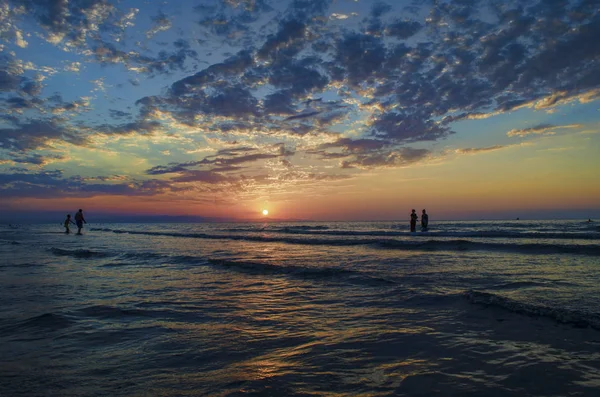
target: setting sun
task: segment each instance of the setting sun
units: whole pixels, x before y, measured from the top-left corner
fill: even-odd
[[[265,210],[262,210],[262,214],[265,216],[266,216],[270,213],[269,212],[267,209],[263,209]]]

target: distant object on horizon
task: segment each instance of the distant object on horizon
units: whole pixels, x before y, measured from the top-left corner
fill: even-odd
[[[520,220],[519,216],[518,218],[517,216],[516,220]]]
[[[589,223],[593,222],[590,217],[587,222]]]

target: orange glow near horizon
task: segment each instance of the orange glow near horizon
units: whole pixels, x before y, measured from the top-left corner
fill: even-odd
[[[532,216],[600,218],[600,91],[589,51],[567,43],[588,43],[597,19],[583,18],[586,2],[544,2],[520,11],[529,28],[521,30],[507,14],[511,7],[491,7],[485,2],[469,2],[469,23],[462,23],[451,15],[467,10],[460,0],[445,2],[440,17],[437,1],[282,1],[278,7],[238,7],[241,1],[215,0],[203,10],[203,21],[220,20],[228,28],[202,27],[202,40],[198,40],[198,7],[191,2],[156,2],[110,1],[110,13],[98,13],[96,2],[77,2],[81,15],[95,15],[102,32],[103,51],[98,54],[98,32],[75,18],[61,17],[74,5],[64,1],[8,2],[30,4],[1,14],[10,34],[0,35],[0,51],[11,66],[1,69],[0,118],[0,218],[50,218],[82,208],[91,219],[129,219],[181,217],[187,221],[367,221],[407,219],[411,209],[427,209],[432,219],[507,219]],[[548,15],[564,15],[559,24],[548,24]],[[72,32],[78,39],[57,37],[58,32]],[[23,31],[35,41],[12,37]],[[495,58],[499,45],[510,53]],[[569,62],[544,62],[540,59],[565,59]],[[60,56],[73,45],[67,59]],[[437,15],[433,24],[426,15]],[[410,78],[400,76],[409,68]]]
[[[411,208],[427,209],[433,219],[465,219],[471,217],[493,217],[495,213],[508,218],[514,216],[526,217],[527,213],[544,210],[548,211],[557,210],[556,215],[562,217],[567,210],[597,209],[600,201],[600,184],[592,182],[597,181],[596,169],[600,169],[600,158],[594,154],[597,147],[593,145],[585,146],[574,156],[559,156],[557,151],[546,151],[541,147],[521,147],[479,154],[450,157],[430,164],[418,164],[398,169],[373,170],[368,175],[358,175],[351,179],[325,183],[321,185],[297,185],[271,191],[264,187],[254,195],[261,195],[260,199],[229,198],[225,195],[199,201],[194,197],[178,195],[132,196],[99,196],[84,198],[23,198],[3,201],[0,206],[1,211],[62,211],[73,212],[82,207],[87,214],[158,215],[193,216],[245,220],[259,220],[272,215],[276,209],[276,220],[387,220],[406,219]],[[571,144],[578,143],[572,138],[564,138]]]

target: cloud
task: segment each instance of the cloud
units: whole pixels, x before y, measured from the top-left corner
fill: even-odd
[[[91,51],[97,62],[103,65],[118,64],[124,64],[128,70],[140,73],[151,74],[160,74],[185,69],[187,58],[196,59],[198,54],[194,51],[187,48],[176,48],[173,52],[161,51],[155,57],[144,55],[134,51],[124,51],[117,48],[113,43],[101,42],[93,47]]]
[[[37,154],[10,153],[10,161],[15,162],[13,163],[30,164],[40,166],[45,166],[54,162],[63,160],[67,157],[61,155],[51,154],[47,155]]]
[[[140,120],[132,122],[116,125],[104,124],[94,128],[97,132],[108,135],[129,135],[136,134],[149,136],[161,130],[162,124],[157,121],[151,121]]]
[[[172,179],[173,182],[200,182],[210,184],[217,184],[231,181],[232,179],[219,173],[211,171],[197,170],[186,170],[181,176],[177,176]]]
[[[169,179],[174,183],[202,183],[215,185],[222,184],[228,185],[238,183],[241,177],[236,177],[224,175],[226,173],[237,172],[260,160],[267,160],[290,156],[295,153],[288,149],[282,143],[272,146],[272,153],[259,153],[257,149],[246,147],[236,147],[219,150],[215,155],[208,156],[200,160],[181,163],[172,163],[165,166],[159,165],[146,170],[146,174],[153,175],[176,174]]]
[[[398,20],[388,25],[385,29],[385,35],[395,37],[401,39],[407,39],[413,36],[421,30],[422,26],[419,22],[413,21],[405,21]]]
[[[76,197],[81,198],[108,195],[139,196],[152,196],[163,193],[181,191],[186,189],[172,186],[170,182],[152,179],[143,181],[135,180],[129,180],[118,183],[86,183],[95,179],[99,180],[114,181],[114,178],[83,178],[79,176],[65,177],[61,170],[33,172],[25,172],[25,170],[18,170],[12,173],[0,173],[0,197],[31,197],[42,198],[65,197]]]
[[[81,68],[81,63],[79,62],[71,62],[71,63],[63,68],[65,69],[63,70],[77,73],[80,72]]]
[[[383,41],[379,38],[368,35],[353,32],[346,35],[337,43],[335,56],[336,66],[341,66],[343,69],[336,73],[335,69],[332,70],[336,80],[346,80],[350,86],[356,88],[370,79],[375,78],[381,70],[386,58],[386,51]]]
[[[291,20],[282,21],[278,32],[274,35],[269,36],[265,43],[257,53],[257,56],[261,59],[276,58],[278,53],[284,48],[286,52],[286,56],[292,55],[296,53],[302,48],[307,27],[303,22],[295,19],[289,19]]]
[[[120,110],[113,109],[109,109],[109,114],[114,118],[123,118],[130,117],[131,115],[131,113],[122,111]]]
[[[0,92],[10,92],[15,90],[20,86],[21,78],[12,74],[5,70],[0,69]]]
[[[376,2],[375,3],[371,8],[371,12],[370,13],[372,17],[377,18],[378,18],[386,14],[392,10],[392,7],[388,4],[384,2],[380,1]]]
[[[150,38],[159,32],[169,30],[172,26],[171,22],[167,15],[161,12],[156,16],[152,17],[153,25],[151,29],[146,32],[146,38]]]
[[[60,96],[53,98],[49,98],[48,102],[52,102],[56,104],[50,105],[50,111],[52,114],[59,115],[66,113],[71,114],[75,114],[85,112],[91,110],[90,101],[90,97],[84,97],[74,101],[70,102],[64,102]]]
[[[338,20],[344,20],[349,18],[351,16],[344,14],[336,13],[332,13],[330,17],[331,19]]]
[[[584,125],[579,124],[564,125],[560,126],[549,124],[540,124],[535,126],[523,129],[514,129],[507,132],[507,136],[512,137],[519,136],[517,137],[522,137],[533,134],[538,135],[550,135],[555,134],[555,131],[561,129],[565,129],[582,128]]]
[[[194,95],[202,99],[205,95],[205,89],[209,88],[211,84],[221,80],[220,84],[223,84],[223,79],[235,79],[241,75],[247,68],[253,65],[253,61],[251,53],[246,50],[242,50],[235,55],[227,59],[223,62],[214,64],[204,70],[193,75],[177,81],[171,85],[170,94],[175,99],[184,95]]]
[[[509,147],[505,145],[493,145],[495,146],[476,148],[467,148],[457,149],[454,151],[458,154],[475,154],[487,152],[495,151]]]
[[[89,38],[103,29],[109,29],[118,19],[119,11],[114,5],[102,0],[73,0],[69,1],[57,0],[34,1],[24,0],[8,0],[9,5],[12,4],[15,8],[25,10],[21,15],[26,15],[36,20],[45,31],[45,39],[49,42],[55,44],[64,43],[67,47],[83,47]]]
[[[400,167],[429,160],[435,143],[453,136],[461,124],[519,110],[553,112],[560,106],[587,103],[600,99],[600,52],[596,38],[600,36],[599,8],[589,0],[476,2],[471,0],[419,1],[409,3],[373,1],[368,4],[317,0],[197,0],[193,5],[177,1],[174,7],[151,3],[141,10],[104,0],[7,0],[0,3],[0,149],[6,162],[45,166],[52,160],[49,148],[63,144],[85,146],[126,136],[132,141],[144,143],[133,149],[145,155],[146,180],[160,174],[167,184],[153,183],[167,190],[182,185],[211,185],[206,189],[272,186],[273,181],[327,181],[326,175],[313,170],[338,165],[345,175],[382,167]],[[578,126],[545,124],[511,130],[506,135],[522,137],[564,131]],[[41,38],[57,46],[45,49],[54,61],[43,67],[32,62]],[[493,145],[456,150],[460,154],[479,153],[507,147]],[[100,95],[82,99],[91,81]],[[139,181],[130,181],[135,191],[154,191]],[[63,97],[49,91],[66,81]],[[125,185],[114,184],[112,193],[128,191]],[[175,162],[161,165],[166,152]],[[131,85],[127,92],[117,92],[128,80]],[[130,30],[139,15],[144,24]],[[353,19],[355,9],[367,14]],[[291,160],[298,158],[309,157],[311,162]],[[140,91],[147,97],[134,97]]]
[[[310,99],[304,102],[305,108],[295,114],[284,119],[284,121],[290,121],[310,118],[317,119],[319,124],[327,124],[335,120],[335,119],[343,117],[348,110],[348,106],[342,104],[338,101],[323,101],[321,97],[317,99]]]
[[[25,122],[18,122],[14,128],[0,128],[0,149],[6,149],[14,151],[21,151],[25,152],[31,150],[45,148],[49,147],[49,141],[54,140],[61,140],[76,145],[83,145],[87,142],[87,138],[71,129],[62,125],[57,119],[50,119],[40,120],[29,120]]]
[[[343,168],[359,168],[363,169],[386,168],[395,168],[404,166],[423,160],[429,156],[430,151],[426,149],[416,149],[407,147],[396,150],[357,155],[354,160],[346,160],[342,161],[341,166]]]
[[[369,169],[401,167],[421,161],[425,160],[431,155],[431,151],[427,149],[419,149],[408,147],[394,148],[394,144],[390,141],[371,139],[360,139],[354,140],[346,138],[342,138],[335,141],[321,144],[315,149],[307,151],[307,153],[317,155],[323,159],[331,160],[336,159],[343,159],[340,164],[341,168],[346,169]]]
[[[404,114],[396,112],[388,112],[373,121],[372,126],[372,135],[399,142],[435,141],[448,136],[454,132],[440,123],[436,123],[425,115],[421,114]]]
[[[375,151],[383,148],[389,145],[389,143],[382,140],[368,139],[358,139],[354,140],[349,138],[341,138],[333,142],[326,143],[319,145],[317,149],[321,150],[325,149],[338,148],[342,148],[345,152],[350,153],[363,153],[371,151]]]

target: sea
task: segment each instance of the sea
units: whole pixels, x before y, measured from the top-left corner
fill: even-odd
[[[407,222],[295,222],[164,224],[86,224],[82,235],[64,234],[61,225],[0,225],[0,396],[371,396],[600,396],[600,223],[581,220],[538,221],[514,220],[510,221],[431,221],[429,230],[410,233]]]

